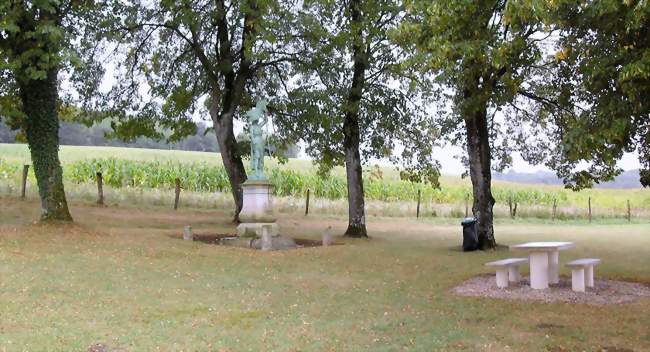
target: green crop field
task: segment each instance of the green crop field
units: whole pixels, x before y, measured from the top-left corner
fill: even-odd
[[[96,172],[102,172],[105,184],[115,189],[148,189],[164,190],[173,188],[175,177],[180,179],[184,190],[197,193],[228,192],[229,184],[218,153],[106,147],[85,147],[63,146],[60,153],[66,182],[77,186],[94,184]],[[590,199],[598,217],[620,217],[626,215],[628,200],[637,217],[647,217],[650,207],[650,189],[593,189],[576,192],[557,186],[521,184],[495,181],[493,192],[499,206],[506,207],[509,200],[518,203],[520,217],[548,217],[555,201],[560,209],[559,218],[583,218]],[[424,214],[436,214],[435,205],[451,204],[463,206],[472,190],[469,181],[456,176],[442,176],[441,187],[437,189],[425,184],[418,184],[400,180],[394,168],[370,166],[365,170],[364,185],[367,200],[387,203],[404,202],[415,202],[420,191]],[[309,189],[314,197],[332,200],[343,200],[347,194],[343,167],[336,168],[326,179],[317,175],[311,161],[291,159],[283,165],[272,159],[267,164],[268,174],[275,187],[275,196],[301,198]],[[29,163],[29,153],[26,145],[12,144],[0,144],[0,181],[15,184],[19,183],[22,164]],[[457,209],[449,214],[453,217],[462,216],[462,210]]]

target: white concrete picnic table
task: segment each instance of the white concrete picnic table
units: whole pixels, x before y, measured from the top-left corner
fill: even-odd
[[[559,251],[575,247],[574,242],[529,242],[510,246],[510,250],[520,250],[529,252],[530,278],[531,289],[548,289],[549,283],[559,283]]]

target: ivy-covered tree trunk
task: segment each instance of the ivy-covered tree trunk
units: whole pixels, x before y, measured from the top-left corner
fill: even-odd
[[[361,161],[359,149],[360,145],[359,114],[359,107],[363,92],[368,56],[362,43],[361,6],[361,0],[352,0],[350,4],[351,24],[354,35],[353,54],[354,65],[352,82],[345,108],[345,119],[343,124],[345,161],[347,179],[349,214],[349,224],[344,236],[355,237],[367,237],[365,218],[365,208]]]
[[[243,196],[241,184],[247,180],[247,177],[242,158],[238,150],[237,142],[233,130],[233,118],[232,113],[223,113],[219,114],[217,106],[213,105],[210,109],[213,122],[214,131],[219,145],[222,161],[230,182],[231,190],[235,204],[235,209],[234,222],[239,222],[239,215],[243,206]]]
[[[58,135],[59,123],[57,109],[58,92],[57,75],[58,71],[54,69],[49,69],[44,79],[34,79],[26,78],[19,81],[20,97],[26,118],[26,135],[31,155],[34,171],[37,181],[42,209],[41,220],[73,221],[67,205],[62,176],[62,170],[58,154],[59,148],[59,139]]]
[[[491,190],[491,155],[486,106],[482,104],[473,108],[464,117],[467,139],[467,146],[470,176],[473,188],[473,205],[472,210],[474,215],[477,220],[477,230],[480,249],[484,250],[496,247],[493,225],[493,207],[495,202]],[[466,96],[466,99],[471,99],[471,97]]]

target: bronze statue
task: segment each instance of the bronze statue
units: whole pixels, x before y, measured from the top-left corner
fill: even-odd
[[[251,172],[247,179],[254,180],[265,180],[264,171],[264,162],[265,142],[262,127],[266,124],[268,120],[266,116],[268,100],[262,99],[257,102],[255,107],[247,112],[247,115],[249,122],[251,153],[250,152],[251,168]]]

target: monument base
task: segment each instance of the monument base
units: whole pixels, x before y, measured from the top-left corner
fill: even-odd
[[[243,206],[239,216],[240,221],[243,223],[274,223],[276,219],[272,204],[272,184],[267,180],[248,180],[241,185],[243,193]]]
[[[218,244],[226,246],[247,248],[254,249],[262,249],[262,239],[260,238],[248,237],[250,238],[225,238],[220,240]],[[294,240],[292,238],[278,235],[278,236],[271,237],[271,250],[282,250],[296,248],[298,247]]]
[[[238,238],[222,242],[227,245],[258,249],[262,249],[263,238],[262,229],[266,226],[268,230],[269,237],[263,236],[271,241],[264,250],[271,250],[295,248],[296,244],[291,238],[280,236],[279,231],[279,227],[276,221],[276,216],[272,204],[272,185],[268,180],[264,179],[261,180],[255,179],[244,182],[241,186],[243,193],[243,206],[239,216],[241,222],[237,227]]]
[[[262,235],[262,226],[266,225],[270,226],[270,235],[273,237],[278,236],[279,232],[279,228],[278,224],[274,222],[270,223],[264,223],[257,222],[253,223],[242,223],[237,226],[237,231],[238,237],[253,237],[260,238]]]

